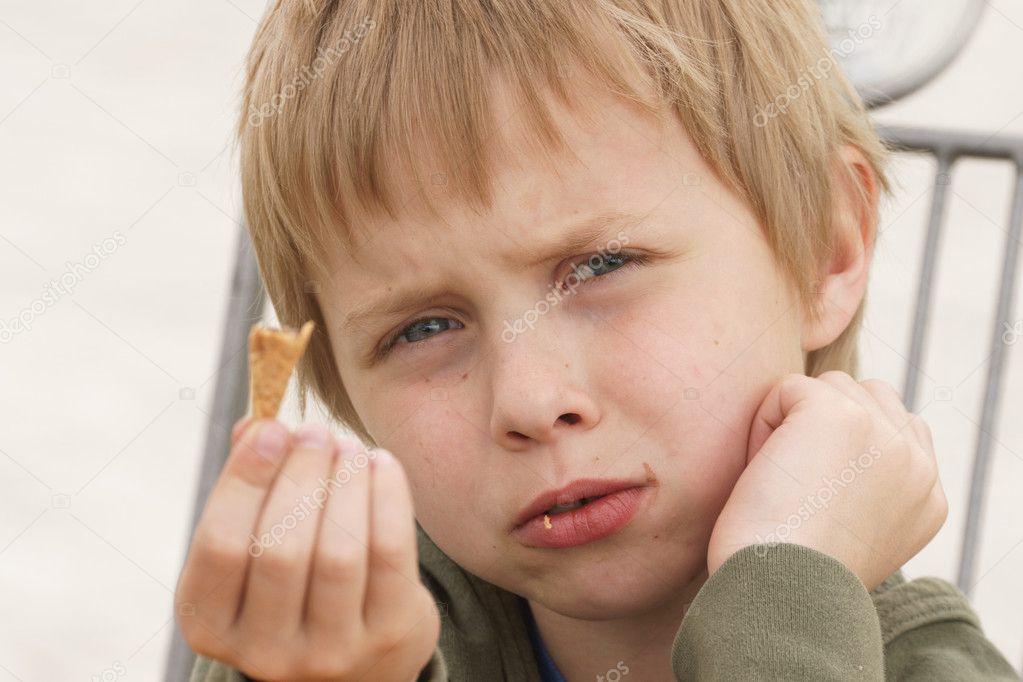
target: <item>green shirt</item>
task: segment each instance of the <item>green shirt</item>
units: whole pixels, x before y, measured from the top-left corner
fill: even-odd
[[[704,583],[681,622],[672,647],[671,664],[677,680],[873,680],[926,681],[1018,680],[1022,679],[985,635],[964,594],[951,584],[933,576],[906,581],[900,569],[870,593],[847,567],[828,555],[800,545],[783,543],[774,546],[754,545],[736,552]],[[440,642],[418,682],[479,681],[537,682],[540,676],[522,610],[523,598],[468,573],[445,555],[417,525],[420,572],[443,614]],[[190,682],[245,682],[248,678],[228,666],[199,656]]]

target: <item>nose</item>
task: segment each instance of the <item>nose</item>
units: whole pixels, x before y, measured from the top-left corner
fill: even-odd
[[[490,427],[495,442],[510,450],[522,451],[538,443],[553,444],[557,439],[593,428],[600,421],[600,410],[586,386],[585,353],[575,353],[572,360],[566,350],[571,341],[551,330],[541,331],[538,327],[507,342],[497,339],[495,351],[490,355],[493,403]]]

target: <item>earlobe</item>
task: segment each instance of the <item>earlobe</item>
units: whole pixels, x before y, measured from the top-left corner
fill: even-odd
[[[846,144],[836,152],[832,172],[832,221],[833,239],[830,254],[811,294],[816,297],[817,320],[806,316],[803,324],[802,347],[804,352],[813,351],[833,343],[848,326],[855,315],[866,293],[876,233],[878,195],[878,180],[872,165],[860,149]]]

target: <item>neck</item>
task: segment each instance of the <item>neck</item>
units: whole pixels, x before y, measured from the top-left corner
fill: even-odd
[[[567,681],[576,682],[595,680],[599,682],[622,679],[627,674],[630,679],[658,682],[677,682],[671,664],[672,645],[687,608],[708,577],[705,570],[674,598],[663,601],[654,609],[626,617],[606,620],[584,620],[565,616],[531,600],[529,602],[538,630],[548,651]]]

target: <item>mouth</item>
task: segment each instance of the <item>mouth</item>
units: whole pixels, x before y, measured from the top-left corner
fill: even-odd
[[[623,531],[651,502],[655,488],[651,485],[628,482],[605,482],[598,482],[602,489],[595,495],[593,490],[586,490],[586,495],[568,491],[556,502],[550,505],[550,497],[541,496],[535,504],[521,514],[528,517],[510,532],[518,542],[527,547],[551,550],[574,548],[598,541]]]
[[[538,496],[521,510],[517,516],[512,531],[520,529],[536,519],[543,519],[546,524],[550,524],[550,520],[562,514],[568,514],[602,499],[628,489],[641,487],[647,484],[621,479],[580,479],[560,488],[546,491]]]

